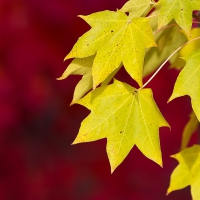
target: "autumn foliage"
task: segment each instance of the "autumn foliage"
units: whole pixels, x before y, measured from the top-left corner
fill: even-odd
[[[200,97],[200,52],[198,43],[200,39],[199,28],[195,28],[195,25],[200,23],[197,10],[200,10],[200,1],[196,0],[160,0],[156,2],[152,0],[129,0],[122,8],[116,11],[101,11],[85,16],[79,16],[90,25],[91,29],[81,36],[64,60],[74,59],[63,74],[60,79],[64,79],[71,74],[76,74],[83,75],[82,80],[76,86],[73,99],[71,104],[80,104],[87,108],[92,112],[83,120],[78,134],[73,144],[98,140],[105,138],[107,139],[106,149],[112,172],[122,163],[132,149],[134,145],[148,158],[162,166],[162,158],[158,131],[161,126],[171,127],[161,113],[153,98],[153,92],[147,86],[169,60],[170,68],[175,68],[181,70],[174,85],[174,88],[168,102],[170,102],[175,98],[187,95],[191,97],[191,103],[193,111],[191,115],[196,121],[200,121],[200,109],[199,105]],[[168,193],[185,187],[191,184],[191,192],[194,200],[200,199],[200,179],[199,175],[200,161],[199,145],[187,148],[192,132],[199,128],[197,123],[192,124],[190,120],[186,126],[183,136],[181,152],[173,156],[179,161],[179,165],[172,174]],[[115,76],[123,66],[130,77],[137,83],[137,87],[132,87],[126,83],[116,80]],[[151,74],[150,78],[143,84],[143,78]]]

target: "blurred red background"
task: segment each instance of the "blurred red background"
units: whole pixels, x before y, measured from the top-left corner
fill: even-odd
[[[74,88],[80,77],[72,76],[62,82],[55,79],[63,73],[69,62],[63,63],[63,59],[71,49],[77,38],[89,29],[88,25],[76,15],[80,14],[85,15],[106,9],[115,10],[124,4],[126,0],[117,0],[113,1],[101,0],[95,1],[87,0],[0,0],[0,200],[112,200],[173,200],[182,199],[187,200],[191,199],[189,187],[183,190],[171,193],[166,197],[166,192],[172,171],[178,163],[168,156],[179,151],[182,131],[191,109],[189,97],[177,99],[169,104],[166,103],[172,91],[178,72],[174,70],[170,70],[165,67],[161,71],[149,85],[153,90],[155,99],[163,114],[171,126],[171,131],[166,128],[160,129],[161,149],[162,147],[164,168],[160,167],[143,156],[135,146],[120,167],[111,176],[109,164],[105,149],[106,140],[70,146],[76,136],[81,122],[89,112],[79,105],[69,106],[72,99]],[[136,84],[123,69],[117,76],[120,81],[125,81],[133,85]],[[195,143],[196,136],[192,139]]]

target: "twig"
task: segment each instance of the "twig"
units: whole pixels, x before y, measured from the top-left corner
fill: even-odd
[[[152,34],[154,34],[158,33],[158,32],[166,29],[173,26],[176,26],[178,24],[172,24],[161,28],[157,30]]]
[[[163,63],[156,71],[149,79],[142,87],[142,88],[146,87],[146,86],[157,74],[168,61],[171,57],[183,47],[188,44],[196,40],[200,39],[200,37],[196,37],[198,38],[195,38],[189,41],[182,45],[173,52]]]

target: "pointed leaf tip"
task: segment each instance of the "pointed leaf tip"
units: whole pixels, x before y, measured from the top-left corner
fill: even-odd
[[[185,58],[186,62],[186,64],[179,74],[174,86],[173,92],[169,100],[171,101],[172,100],[178,97],[189,95],[191,99],[191,101],[192,107],[199,121],[200,119],[200,111],[199,106],[200,98],[199,94],[200,90],[199,84],[200,86],[200,78],[199,80],[200,72],[200,49],[194,51],[192,51],[194,52]]]
[[[142,87],[142,76],[144,57],[145,53],[145,49],[150,47],[155,46],[154,38],[151,27],[149,24],[147,19],[143,18],[133,18],[130,23],[127,23],[128,17],[127,15],[120,11],[115,12],[111,11],[102,11],[104,12],[99,12],[83,17],[85,20],[92,28],[78,39],[77,43],[76,43],[71,51],[66,57],[66,59],[73,58],[73,57],[80,58],[87,57],[96,54],[93,65],[92,74],[95,87],[96,86],[103,82],[107,77],[119,67],[122,62],[126,70],[135,81]]]
[[[168,124],[160,112],[153,98],[152,91],[149,89],[137,89],[130,86],[115,79],[114,78],[114,83],[110,85],[98,88],[92,91],[80,100],[82,105],[91,110],[91,112],[88,116],[82,123],[77,137],[75,141],[84,142],[88,142],[97,140],[107,138],[107,144],[106,148],[111,168],[111,174],[122,163],[135,144],[145,156],[158,164],[162,167],[162,159],[159,140],[159,127],[168,126]],[[137,90],[137,95],[135,95],[135,90]]]
[[[160,0],[161,9],[160,10],[158,22],[158,27],[160,28],[168,24],[173,18],[181,28],[188,34],[190,34],[190,32],[192,25],[192,12],[194,9],[192,5],[192,1],[190,0],[183,0],[185,1],[175,0],[171,1],[167,0]]]

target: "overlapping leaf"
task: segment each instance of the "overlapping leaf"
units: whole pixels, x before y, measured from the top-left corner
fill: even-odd
[[[83,75],[82,79],[80,80],[75,89],[73,99],[71,104],[72,104],[76,101],[81,98],[91,89],[93,84],[92,77],[92,66],[94,58],[94,56],[91,56],[87,58],[77,58],[73,60],[64,72],[60,78],[58,78],[58,80],[62,80],[66,78],[70,75]]]
[[[159,15],[158,28],[162,28],[160,27],[167,25],[173,18],[181,28],[188,34],[190,33],[190,31],[192,24],[192,11],[200,9],[199,2],[200,1],[186,0],[159,0],[158,4],[161,5],[160,13]]]
[[[169,126],[160,112],[153,98],[152,91],[149,89],[140,89],[138,90],[124,83],[115,80],[113,84],[103,87],[98,88],[88,94],[76,103],[86,106],[91,112],[89,116],[82,122],[78,135],[73,144],[98,140],[103,138],[107,138],[107,152],[111,167],[112,173],[116,168],[126,157],[135,144],[145,156],[162,166],[162,162],[159,139],[158,128],[164,126]]]
[[[191,186],[191,191],[193,200],[199,200],[200,198],[200,150],[200,146],[198,145],[193,145],[195,146],[185,149],[179,153],[172,156],[174,158],[178,160],[179,164],[175,169],[172,174],[171,177],[170,185],[168,189],[168,194],[174,190],[178,190],[184,188],[189,185]]]
[[[147,50],[145,58],[144,67],[144,76],[146,76],[153,72],[159,65],[163,62],[179,47],[187,41],[185,35],[181,32],[177,26],[174,26],[156,34],[155,37],[158,47],[158,48],[153,47],[153,48]]]
[[[189,95],[191,98],[192,107],[199,121],[200,121],[200,108],[199,104],[200,100],[200,49],[195,51],[191,54],[191,55],[185,58],[186,62],[186,64],[182,71],[180,73],[176,81],[172,95],[169,100],[170,101],[178,97],[186,95]]]
[[[139,17],[153,4],[154,4],[156,3],[152,0],[130,0],[128,1],[127,1],[121,9],[121,11],[125,12],[129,12],[129,15],[132,17]]]
[[[104,11],[85,16],[81,16],[92,28],[79,39],[65,59],[73,58],[74,57],[81,58],[90,56],[97,53],[92,67],[93,85],[94,88],[99,84],[105,80],[112,72],[120,66],[121,62],[123,63],[126,70],[131,76],[135,80],[137,81],[140,86],[142,86],[142,79],[143,63],[144,59],[145,49],[156,45],[153,36],[151,28],[146,18],[135,18],[131,19],[124,13],[120,11],[115,12],[109,11]]]
[[[94,58],[94,56],[89,56],[91,57],[83,58],[75,58],[69,65],[60,78],[56,79],[58,80],[62,80],[65,79],[70,75],[83,75],[82,79],[79,81],[75,88],[75,89],[72,102],[71,101],[71,105],[75,103],[75,102],[83,97],[88,91],[92,89],[93,84],[92,75],[92,66]],[[105,86],[106,85],[110,82],[117,72],[118,72],[121,66],[119,66],[119,68],[118,68],[114,71],[103,81],[101,85]]]
[[[186,125],[185,125],[182,137],[181,145],[181,149],[182,149],[186,148],[192,135],[197,129],[199,125],[199,122],[194,112],[193,112],[190,114],[190,118]]]
[[[198,49],[200,49],[200,40],[196,40],[192,42],[183,47],[178,53],[175,60],[173,61],[172,59],[171,62],[172,63],[170,67],[171,68],[175,68],[179,70],[183,68],[185,64],[185,61],[179,57],[184,57],[188,56],[194,51]],[[191,30],[191,37],[187,37],[188,41],[189,41],[200,36],[200,28],[198,27],[196,27]]]

